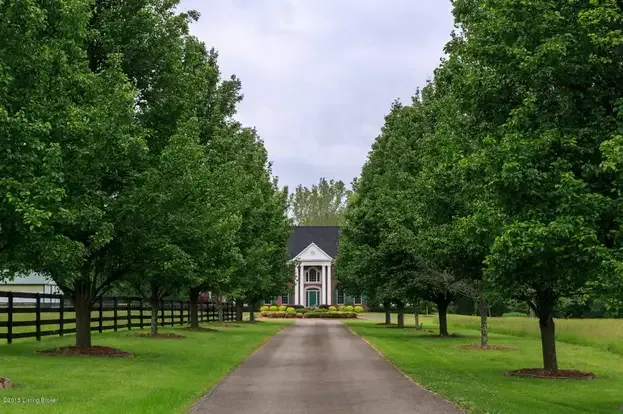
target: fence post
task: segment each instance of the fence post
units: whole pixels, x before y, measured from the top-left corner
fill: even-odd
[[[118,321],[118,299],[119,298],[115,297],[113,299],[113,316],[114,322],[113,320],[114,325],[114,329],[115,333],[118,329],[118,325],[117,327]]]
[[[12,343],[13,313],[13,292],[9,290],[8,295],[8,316],[7,337],[7,343],[10,344]]]
[[[98,329],[99,333],[102,333],[103,329],[103,298],[104,297],[100,296],[99,300],[99,304],[98,323]]]
[[[40,293],[37,292],[36,295],[36,340],[39,341],[41,340],[41,300]]]
[[[127,325],[129,330],[131,330],[131,300],[129,297],[127,300]]]
[[[183,309],[184,311],[183,306],[183,302],[181,301],[179,301],[180,305],[180,325],[183,325]]]
[[[61,336],[65,335],[64,334],[64,304],[65,300],[64,295],[61,295],[60,300],[59,309],[60,307],[59,334]]]
[[[143,303],[142,298],[141,301],[139,303],[139,309],[140,325],[140,329],[143,329]]]

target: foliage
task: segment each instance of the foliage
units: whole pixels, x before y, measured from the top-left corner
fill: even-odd
[[[270,311],[274,312],[279,310],[279,307],[275,305],[273,305],[269,307],[270,309]]]
[[[332,312],[329,311],[325,312],[311,312],[304,314],[304,318],[357,318],[357,313],[353,312],[342,312],[344,311]]]
[[[359,313],[363,312],[364,310],[362,306],[356,305],[353,309],[354,312]]]
[[[314,184],[311,189],[300,185],[296,188],[294,193],[289,195],[289,200],[290,212],[296,225],[311,226],[338,226],[342,224],[344,211],[347,200],[351,193],[342,181],[326,180],[325,178],[321,178],[318,184]]]
[[[527,302],[538,318],[542,336],[543,366],[548,369],[558,369],[555,344],[554,313],[559,302],[586,295],[603,298],[613,312],[620,310],[622,286],[620,233],[621,199],[621,106],[623,94],[622,11],[618,2],[570,2],[559,0],[520,2],[509,0],[455,0],[453,4],[456,27],[434,79],[414,96],[410,105],[393,104],[348,202],[337,265],[337,275],[346,289],[404,309],[404,305],[422,300],[435,302],[440,318],[440,334],[447,335],[447,309],[457,297],[471,297],[477,302],[482,318],[482,340],[486,342],[486,319],[491,302],[510,299]]]
[[[338,310],[336,306],[329,306],[328,310],[332,312],[334,312]]]
[[[283,305],[279,306],[279,311],[286,311],[288,309],[287,305]]]
[[[270,306],[261,306],[260,311],[262,312],[266,312],[270,311]]]

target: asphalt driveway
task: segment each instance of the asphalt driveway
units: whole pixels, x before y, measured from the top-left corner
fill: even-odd
[[[370,414],[400,414],[407,413],[454,414],[462,412],[451,404],[418,386],[405,377],[359,337],[337,320],[297,320],[295,324],[283,330],[236,369],[191,409],[191,413],[228,414],[333,414],[363,413]]]

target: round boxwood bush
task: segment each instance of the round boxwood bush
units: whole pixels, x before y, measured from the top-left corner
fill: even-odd
[[[266,312],[270,311],[270,307],[268,306],[261,306],[260,311],[262,312]]]
[[[347,305],[342,307],[341,306],[340,311],[347,312],[352,312],[353,310],[353,306],[349,305]]]
[[[287,313],[292,313],[292,314],[296,313],[296,309],[292,307],[288,307],[286,310]]]
[[[287,305],[280,305],[279,307],[279,311],[284,312],[287,310]]]
[[[358,305],[359,306],[355,306],[353,310],[355,311],[353,312],[360,313],[364,311],[363,307]]]
[[[275,312],[279,311],[279,307],[275,305],[271,305],[273,306],[270,306],[270,310],[271,312]]]
[[[338,310],[335,306],[331,306],[327,309],[329,309],[329,311],[334,312]]]

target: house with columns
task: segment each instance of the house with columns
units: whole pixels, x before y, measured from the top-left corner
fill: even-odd
[[[309,308],[325,305],[364,305],[364,298],[357,296],[351,296],[346,294],[335,277],[335,261],[338,251],[340,232],[340,226],[295,226],[288,244],[290,260],[295,263],[294,277],[289,290],[280,296],[267,300],[264,304],[281,304],[299,305]]]

